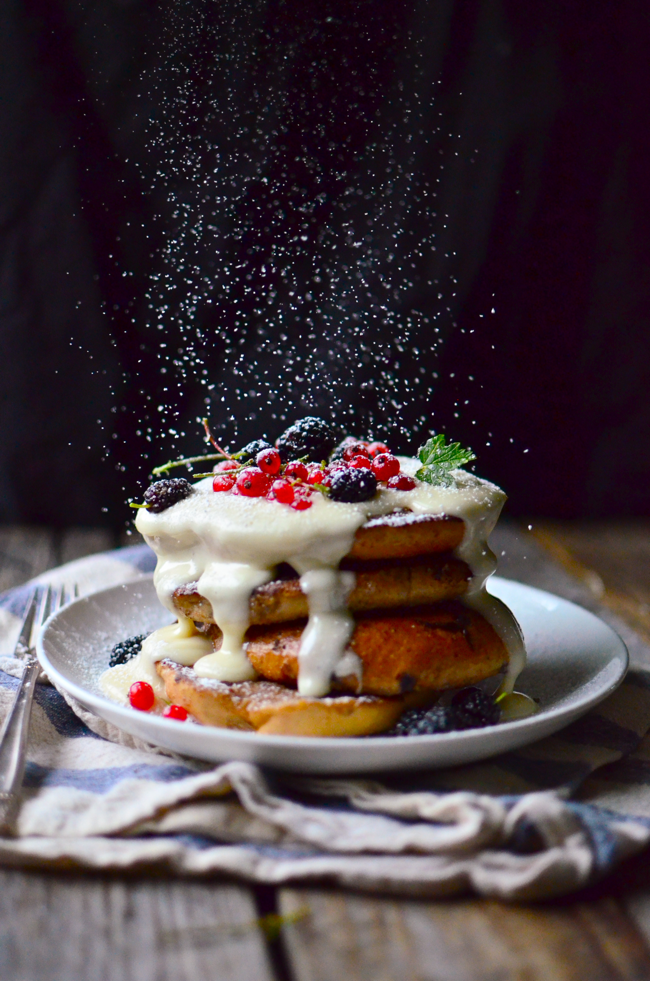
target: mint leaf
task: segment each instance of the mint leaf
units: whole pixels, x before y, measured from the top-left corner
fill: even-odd
[[[449,487],[454,483],[449,472],[462,467],[477,458],[471,449],[462,447],[460,443],[454,442],[446,443],[446,438],[442,433],[433,436],[418,449],[418,458],[423,465],[415,474],[416,478],[434,485]]]

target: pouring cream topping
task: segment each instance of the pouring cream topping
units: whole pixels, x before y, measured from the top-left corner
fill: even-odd
[[[354,585],[354,573],[338,570],[339,562],[350,551],[356,531],[369,519],[405,509],[419,515],[447,515],[462,518],[466,533],[455,553],[470,566],[473,576],[461,601],[481,613],[500,635],[509,653],[509,666],[502,689],[510,691],[525,662],[523,639],[510,610],[485,590],[486,581],[496,568],[496,558],[486,543],[506,498],[500,488],[463,470],[454,470],[450,488],[418,481],[415,490],[401,491],[381,486],[373,499],[358,503],[339,503],[315,492],[310,509],[300,512],[276,502],[213,491],[211,477],[199,482],[191,495],[161,513],[139,509],[135,525],[159,558],[153,580],[161,603],[178,617],[173,601],[174,589],[198,579],[197,591],[211,602],[215,622],[223,633],[221,649],[214,651],[208,639],[196,634],[191,620],[181,617],[178,624],[155,631],[144,643],[140,655],[123,668],[142,666],[150,683],[155,661],[166,657],[193,667],[199,677],[231,682],[252,679],[256,675],[247,657],[244,636],[248,627],[249,598],[254,589],[273,578],[275,566],[286,562],[299,572],[302,590],[308,596],[309,616],[300,647],[298,689],[302,695],[317,697],[328,694],[331,676],[356,674],[361,682],[361,663],[348,646],[355,622],[347,610],[347,598]],[[420,465],[416,459],[400,458],[402,471],[413,475]],[[105,678],[120,669],[108,669]]]

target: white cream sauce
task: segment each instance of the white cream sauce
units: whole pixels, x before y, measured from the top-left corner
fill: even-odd
[[[141,652],[124,664],[109,668],[101,675],[98,681],[101,690],[109,699],[122,703],[128,703],[128,695],[131,685],[139,681],[146,681],[152,686],[157,697],[164,698],[165,694],[164,684],[158,675],[152,663],[143,656]]]
[[[505,722],[514,721],[530,717],[536,714],[540,711],[539,705],[530,697],[520,692],[511,692],[503,694],[499,701],[499,707],[501,711],[500,721]]]
[[[468,564],[474,576],[462,601],[479,611],[493,626],[509,650],[510,662],[503,690],[510,691],[526,657],[520,630],[508,608],[487,593],[485,583],[496,567],[496,559],[486,543],[506,498],[500,488],[463,470],[452,471],[453,486],[440,488],[420,481],[412,492],[381,488],[373,500],[357,503],[335,502],[316,492],[311,509],[299,512],[279,503],[213,491],[211,477],[198,483],[192,495],[158,515],[140,508],[135,524],[159,558],[153,580],[161,603],[176,614],[172,595],[177,587],[198,579],[197,590],[211,602],[215,620],[224,634],[221,648],[180,663],[194,663],[198,676],[226,681],[247,680],[255,675],[246,655],[244,637],[248,624],[249,597],[254,589],[272,578],[274,567],[286,561],[300,573],[302,590],[308,595],[309,619],[300,645],[298,689],[302,695],[327,695],[332,675],[362,674],[359,659],[347,647],[354,625],[345,605],[354,583],[354,574],[338,570],[339,562],[350,550],[356,532],[368,519],[405,508],[416,514],[457,516],[465,522],[465,537],[455,553]],[[144,655],[147,665],[170,654],[166,634],[160,641],[155,631]],[[419,461],[400,457],[403,472],[415,474]],[[201,636],[186,657],[191,658],[207,640]],[[186,622],[178,628],[186,633],[191,629]],[[173,660],[182,661],[176,647]]]
[[[185,666],[192,666],[212,653],[213,647],[211,640],[197,632],[191,619],[180,617],[178,622],[158,629],[145,638],[139,653],[125,664],[108,669],[99,678],[99,686],[107,696],[118,701],[127,701],[129,689],[135,681],[145,681],[149,683],[158,697],[164,697],[165,693],[164,685],[156,672],[155,663],[167,657]]]
[[[332,674],[337,672],[354,629],[354,621],[347,609],[347,599],[354,586],[355,578],[353,573],[340,571],[330,568],[315,568],[304,573],[300,580],[302,591],[308,596],[309,620],[301,639],[299,662],[298,692],[307,697],[320,697],[329,693]],[[357,663],[353,665],[353,673],[359,675],[361,663],[357,657]],[[348,663],[356,656],[349,650]]]

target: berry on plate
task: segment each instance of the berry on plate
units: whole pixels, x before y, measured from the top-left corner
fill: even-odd
[[[126,663],[138,654],[141,648],[142,643],[146,636],[146,634],[134,636],[123,641],[118,642],[112,649],[109,661],[109,666],[112,667]]]
[[[495,702],[493,697],[476,687],[467,687],[456,693],[453,697],[451,703],[456,728],[461,729],[483,727],[496,724],[499,720],[500,714],[500,708]]]
[[[390,734],[407,736],[418,735],[430,735],[452,731],[455,727],[452,709],[448,707],[436,705],[427,710],[416,708],[405,711],[392,729]]]
[[[155,701],[155,696],[153,688],[149,683],[142,681],[138,681],[131,685],[129,691],[129,701],[132,707],[140,711],[149,711],[153,708]]]
[[[188,713],[185,708],[177,704],[170,704],[164,709],[163,714],[164,717],[180,721],[186,721],[188,717]]]

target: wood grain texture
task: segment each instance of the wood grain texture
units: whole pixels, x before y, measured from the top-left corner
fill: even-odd
[[[616,613],[650,644],[650,521],[642,519],[624,521],[592,522],[547,521],[537,522],[533,525],[533,535],[566,570],[586,584],[593,595]]]
[[[205,981],[274,981],[263,934],[257,925],[257,911],[249,890],[238,886],[161,880],[122,881],[95,877],[64,877],[0,870],[0,981]]]
[[[284,928],[286,953],[296,981],[339,981],[343,978],[383,981],[586,981],[646,981],[650,976],[650,954],[641,935],[614,898],[565,906],[516,907],[485,900],[447,900],[434,903],[358,897],[333,892],[282,890],[279,908],[285,915],[307,907],[311,914]]]

